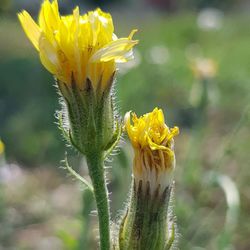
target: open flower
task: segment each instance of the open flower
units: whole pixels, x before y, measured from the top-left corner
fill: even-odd
[[[164,190],[170,183],[175,165],[174,142],[173,138],[179,133],[178,127],[170,128],[165,124],[164,114],[161,109],[156,108],[150,113],[148,113],[138,118],[135,113],[132,113],[132,120],[133,124],[131,124],[131,112],[127,113],[125,117],[125,126],[130,140],[133,146],[135,154],[134,161],[133,172],[136,183],[142,181],[145,185],[149,182],[152,191],[156,189],[160,185],[161,190]]]
[[[133,30],[128,37],[118,39],[114,32],[114,28],[111,15],[103,12],[99,8],[84,15],[80,15],[78,6],[75,8],[72,15],[65,16],[61,16],[59,12],[57,0],[53,0],[52,4],[49,0],[44,0],[39,14],[38,23],[33,20],[27,11],[23,11],[17,15],[26,34],[39,53],[41,61],[45,68],[54,75],[59,80],[67,84],[75,83],[83,90],[86,84],[86,79],[89,79],[94,88],[98,88],[105,89],[116,69],[115,62],[125,62],[133,57],[132,48],[138,41],[131,39],[136,30]]]
[[[28,12],[23,11],[17,15],[27,36],[39,53],[41,61],[45,68],[55,76],[60,92],[64,98],[63,109],[58,118],[62,117],[63,133],[70,140],[72,144],[85,153],[89,145],[98,144],[102,150],[108,150],[106,145],[110,145],[115,139],[116,132],[119,130],[118,122],[114,116],[114,105],[111,90],[116,69],[116,63],[126,62],[133,57],[132,47],[139,41],[131,39],[137,30],[132,30],[129,36],[125,38],[119,38],[115,35],[113,23],[111,15],[103,12],[99,9],[80,15],[78,6],[75,8],[72,15],[61,16],[59,12],[57,0],[52,1],[44,0],[39,15],[37,24],[31,17]]]

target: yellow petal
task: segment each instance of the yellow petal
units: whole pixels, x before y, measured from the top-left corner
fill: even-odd
[[[106,62],[111,60],[115,60],[117,62],[125,62],[129,60],[132,56],[132,54],[131,50],[134,45],[138,43],[138,41],[136,40],[131,40],[130,34],[129,38],[121,38],[113,41],[109,43],[105,46],[94,53],[94,55],[90,58],[90,62],[95,62],[99,61],[102,62]],[[132,34],[135,32],[133,30]]]
[[[170,133],[168,137],[168,140],[170,140],[174,137],[179,134],[179,129],[176,125],[175,127],[170,129]]]
[[[130,121],[131,111],[130,111],[126,113],[124,118],[124,122],[126,130],[130,138],[131,132],[131,125]]]
[[[150,139],[152,138],[147,137],[148,143],[150,147],[151,150],[162,150],[167,152],[171,154],[172,152],[173,151],[169,148],[165,146],[161,145],[159,145],[155,143]]]
[[[50,2],[49,0],[45,0],[42,5],[39,15],[39,17],[38,22],[41,29],[46,35],[52,44],[53,43],[55,39],[55,31],[59,29],[58,28],[60,23],[60,18],[57,1],[56,0],[51,3]]]
[[[136,147],[137,145],[137,139],[136,139],[134,134],[135,134],[133,130],[133,127],[130,122],[131,116],[131,111],[130,111],[126,113],[124,119],[125,128],[131,141],[132,145]]]
[[[47,70],[53,74],[57,74],[60,66],[59,60],[58,59],[57,52],[56,50],[44,35],[41,35],[39,42],[40,52],[40,58],[42,63]]]
[[[41,31],[38,25],[37,25],[27,11],[23,11],[17,15],[23,28],[27,36],[37,50],[39,51],[39,41],[41,33]]]
[[[174,136],[176,136],[179,132],[178,126],[170,129],[169,129],[165,123],[164,115],[162,109],[155,108],[152,112],[145,114],[141,117],[137,118],[136,114],[132,113],[132,119],[133,125],[131,125],[130,118],[130,113],[127,113],[125,117],[125,127],[129,137],[134,147],[145,148],[149,147],[151,151],[152,150],[161,150],[171,154],[172,150],[170,143]]]

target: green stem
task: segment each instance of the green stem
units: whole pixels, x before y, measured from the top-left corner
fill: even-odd
[[[89,153],[86,157],[89,170],[89,174],[91,178],[93,184],[95,200],[96,200],[97,209],[99,221],[100,246],[100,250],[110,250],[110,236],[109,223],[110,219],[109,210],[108,197],[106,185],[105,180],[105,176],[103,162],[103,153],[99,152],[94,152],[96,153]]]
[[[167,217],[170,215],[169,205],[169,201],[172,187],[170,186],[165,189],[164,192],[160,192],[160,184],[156,190],[151,190],[150,185],[144,186],[142,181],[140,181],[138,186],[134,183],[133,191],[131,193],[130,205],[129,206],[125,217],[120,226],[119,239],[119,244],[120,250],[163,250],[169,241],[170,236],[170,232],[169,228],[170,218]],[[172,245],[172,241],[168,244]]]

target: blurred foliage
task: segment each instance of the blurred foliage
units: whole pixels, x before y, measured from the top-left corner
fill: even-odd
[[[183,0],[181,1],[182,5],[188,6],[189,8],[191,7],[195,7],[200,9],[203,8],[211,7],[216,8],[232,8],[232,5],[239,3],[240,1],[229,0],[222,0],[224,1],[218,0]],[[243,1],[241,1],[241,2],[245,2]]]
[[[221,15],[221,26],[205,29],[197,24],[197,14],[185,13],[152,16],[145,13],[141,16],[126,18],[114,12],[119,36],[127,34],[131,27],[138,27],[139,31],[137,35],[140,43],[136,51],[136,63],[126,67],[122,67],[118,76],[116,88],[118,105],[122,115],[129,110],[133,110],[140,114],[150,111],[156,106],[163,108],[166,114],[168,124],[180,126],[181,134],[176,140],[177,167],[176,172],[176,211],[180,237],[180,249],[191,250],[212,249],[227,249],[248,250],[250,246],[249,236],[250,232],[249,216],[250,204],[249,188],[250,174],[249,170],[250,124],[249,104],[250,42],[249,15],[240,13]],[[43,69],[35,52],[25,37],[17,21],[1,16],[0,22],[0,136],[6,144],[7,161],[15,161],[30,167],[45,165],[59,166],[59,160],[64,158],[65,147],[55,122],[54,112],[59,106],[52,76]],[[0,168],[0,207],[0,244],[3,249],[76,249],[78,239],[89,242],[89,249],[96,249],[96,217],[82,220],[93,209],[91,197],[85,192],[83,199],[78,186],[58,174],[54,169],[16,170],[7,175],[12,177],[6,183],[6,170],[14,168],[6,164],[5,168]],[[190,59],[196,57],[209,57],[218,63],[218,73],[213,83],[217,86],[219,97],[216,103],[207,103],[208,107],[204,111],[206,120],[200,121],[201,114],[188,101],[193,84],[198,84],[190,68]],[[121,211],[128,194],[132,162],[132,148],[122,142],[122,149],[112,163],[107,162],[107,166],[113,165],[109,172],[113,219],[117,211]],[[234,229],[227,230],[226,217],[230,207],[226,199],[226,194],[221,184],[208,178],[210,172],[216,173],[215,178],[223,177],[231,179],[239,190],[241,202],[239,218],[235,218]],[[83,210],[79,209],[83,202]]]
[[[9,9],[8,8],[10,7],[10,0],[2,0],[0,3],[0,13],[5,11]]]
[[[44,162],[50,162],[54,160],[59,161],[58,155],[63,153],[60,147],[63,145],[55,124],[54,112],[57,107],[57,97],[55,89],[53,86],[53,80],[46,73],[42,71],[38,60],[21,59],[13,59],[0,62],[1,87],[0,102],[1,100],[0,112],[1,122],[0,129],[4,140],[6,141],[7,155],[13,156],[21,162],[28,164],[34,164]]]

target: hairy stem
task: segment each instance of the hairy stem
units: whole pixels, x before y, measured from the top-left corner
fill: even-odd
[[[99,222],[100,245],[100,249],[103,250],[110,250],[110,236],[109,223],[110,217],[109,212],[108,195],[105,180],[105,176],[103,162],[104,158],[103,157],[103,153],[99,152],[94,152],[87,154],[86,159],[87,157],[87,162],[89,170],[89,174],[91,178],[93,186],[96,203],[97,207]]]

